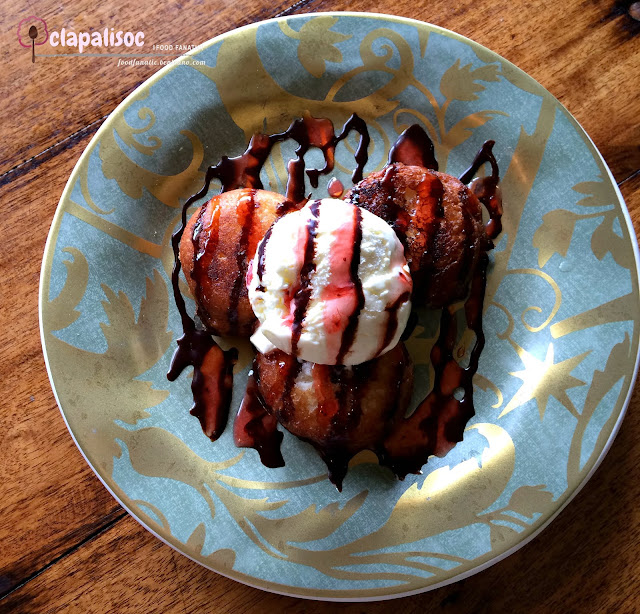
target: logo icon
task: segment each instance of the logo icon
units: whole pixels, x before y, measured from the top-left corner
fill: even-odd
[[[47,41],[49,36],[46,23],[44,20],[35,16],[30,16],[20,21],[17,31],[17,35],[19,43],[23,47],[32,49],[32,63],[35,63],[35,45],[42,45]]]

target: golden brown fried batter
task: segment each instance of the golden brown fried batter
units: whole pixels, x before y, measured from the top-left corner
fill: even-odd
[[[180,260],[191,291],[195,297],[199,316],[205,325],[215,334],[247,336],[252,334],[257,322],[248,299],[245,279],[248,265],[254,256],[257,245],[273,222],[280,216],[285,197],[265,190],[239,189],[220,194],[195,211],[185,229],[180,245]]]
[[[455,177],[420,167],[394,163],[370,175],[360,182],[345,195],[345,199],[374,213],[392,225],[405,246],[405,252],[414,284],[413,302],[436,308],[466,296],[470,277],[487,242],[482,219],[481,204],[475,195]]]
[[[392,350],[377,359],[351,367],[323,365],[301,361],[279,350],[257,355],[254,367],[260,393],[270,411],[286,429],[295,435],[313,443],[322,451],[340,449],[352,455],[363,449],[377,449],[396,421],[403,418],[412,393],[413,377],[412,363],[404,344],[400,343]]]

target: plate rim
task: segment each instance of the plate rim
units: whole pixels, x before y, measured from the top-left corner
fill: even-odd
[[[566,107],[548,90],[526,72],[496,52],[470,38],[438,25],[417,19],[382,13],[347,11],[328,11],[285,15],[255,22],[224,32],[202,43],[157,71],[131,91],[108,115],[81,153],[70,174],[56,208],[46,240],[39,279],[38,304],[39,331],[46,371],[56,403],[74,443],[93,472],[107,490],[132,518],[158,539],[182,555],[213,572],[245,585],[276,594],[310,600],[337,602],[369,602],[389,600],[425,593],[462,580],[482,571],[507,558],[532,541],[559,515],[584,487],[596,471],[609,451],[618,433],[634,392],[640,366],[640,343],[636,351],[635,362],[624,401],[612,430],[600,453],[589,471],[570,493],[566,491],[559,496],[562,501],[546,520],[510,548],[469,569],[437,583],[408,591],[368,596],[355,593],[376,590],[391,590],[395,587],[385,587],[381,589],[310,589],[315,594],[303,594],[309,589],[267,582],[240,572],[221,571],[195,558],[158,533],[125,504],[88,458],[75,436],[62,407],[52,375],[46,348],[43,307],[45,300],[45,282],[50,278],[55,242],[64,213],[63,204],[71,192],[80,168],[118,115],[124,111],[143,88],[152,86],[181,64],[183,60],[245,30],[256,29],[266,24],[298,19],[309,19],[321,16],[349,17],[382,20],[422,27],[488,52],[510,68],[523,75],[540,89],[541,95],[550,97],[572,123],[595,158],[599,160],[615,190],[625,220],[634,257],[638,288],[640,288],[640,251],[636,234],[625,202],[618,185],[607,163],[589,135]]]

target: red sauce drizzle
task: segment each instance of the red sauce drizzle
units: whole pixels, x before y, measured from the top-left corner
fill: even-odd
[[[490,218],[485,230],[488,240],[478,248],[483,250],[471,280],[470,291],[464,305],[466,324],[475,334],[476,338],[467,368],[461,367],[454,355],[459,324],[446,305],[442,311],[439,336],[430,356],[436,373],[433,389],[410,417],[389,428],[386,438],[375,451],[383,465],[389,466],[401,479],[409,473],[419,473],[430,455],[444,456],[456,443],[462,440],[466,424],[475,413],[472,382],[485,341],[482,329],[482,309],[486,284],[487,250],[493,247],[491,240],[500,232],[502,210],[497,163],[492,153],[493,141],[488,141],[483,146],[469,170],[461,176],[461,181],[468,182],[484,162],[490,162],[492,170],[491,176],[475,179],[470,188],[489,212]],[[408,165],[418,165],[436,170],[437,166],[431,158],[434,149],[426,143],[428,136],[421,128],[415,126],[404,132],[392,149],[387,168],[380,182],[380,189],[386,195],[381,216],[392,224],[401,238],[406,229],[401,209],[394,199],[394,180],[397,170],[396,162]],[[442,181],[434,174],[429,174],[416,190],[429,223],[425,225],[423,266],[427,272],[424,282],[428,283],[431,258],[438,258],[434,251],[437,236],[444,218]],[[328,465],[330,477],[339,489],[349,460],[352,454],[338,445],[326,447],[319,452]],[[468,195],[466,191],[461,191],[465,244],[464,255],[459,267],[460,275],[465,275],[474,259],[473,230],[472,214],[465,204]],[[397,325],[393,312],[407,297],[402,297],[387,309],[391,312],[381,349],[387,346],[395,333]],[[402,339],[407,339],[417,320],[417,315],[413,313]],[[343,422],[343,436],[336,441],[348,440],[348,429]],[[349,381],[344,381],[346,389],[354,385]],[[357,203],[358,185],[353,191]]]
[[[215,441],[222,433],[227,422],[232,390],[232,371],[237,358],[237,351],[233,348],[225,352],[216,344],[209,333],[196,327],[194,320],[189,317],[179,286],[179,275],[180,271],[179,248],[181,238],[187,223],[186,217],[188,206],[207,195],[210,182],[206,182],[202,189],[185,203],[182,211],[180,228],[172,237],[172,246],[174,254],[174,265],[172,273],[172,283],[174,299],[182,320],[183,334],[177,341],[177,348],[172,358],[167,378],[173,382],[187,366],[194,366],[194,372],[191,386],[194,400],[190,413],[198,418],[206,435]],[[198,253],[194,253],[194,266],[202,266]],[[193,234],[201,232],[198,223]]]
[[[361,180],[364,167],[368,159],[367,153],[370,140],[366,123],[354,113],[344,125],[340,134],[336,137],[331,120],[308,116],[294,120],[285,132],[270,135],[256,134],[252,137],[246,151],[238,157],[230,158],[223,156],[218,164],[207,169],[205,180],[208,186],[214,177],[222,182],[222,192],[244,187],[258,189],[264,188],[259,175],[274,145],[290,139],[298,143],[296,158],[288,162],[287,202],[285,208],[297,208],[305,199],[305,164],[303,156],[312,147],[317,147],[322,150],[325,160],[325,166],[321,169],[308,169],[306,172],[313,187],[317,187],[318,176],[332,172],[335,163],[334,156],[336,145],[347,137],[352,130],[360,134],[359,144],[355,154],[356,167],[352,175],[353,183]]]
[[[333,135],[333,125],[330,120],[313,120],[318,122],[322,121],[327,122],[322,138],[317,138],[317,129],[312,129],[312,133],[315,138],[311,138],[311,145],[318,147],[322,150],[325,158],[325,166],[321,169],[310,169],[306,171],[313,188],[318,187],[318,175],[330,173],[334,167],[334,151],[338,143],[347,137],[352,129],[360,134],[360,140],[355,154],[356,166],[352,174],[352,182],[357,184],[363,177],[363,171],[368,158],[368,149],[370,142],[370,138],[366,124],[361,118],[354,113],[346,122],[338,136]],[[296,150],[296,154],[300,157],[306,151],[308,147],[300,151]]]
[[[255,190],[250,190],[247,196],[240,199],[237,211],[238,222],[241,228],[241,234],[236,254],[236,263],[238,271],[242,271],[245,263],[253,226],[253,222],[255,211],[257,207],[255,200]],[[233,327],[237,324],[237,311],[241,290],[246,287],[244,275],[237,275],[234,281],[230,297],[229,305],[227,311],[227,317]]]
[[[418,205],[416,210],[424,212],[428,221],[425,225],[425,233],[420,268],[424,273],[413,287],[417,287],[416,298],[419,300],[428,293],[435,261],[437,257],[435,248],[444,217],[443,199],[444,187],[440,178],[434,174],[427,174],[417,188]]]
[[[292,325],[291,354],[296,357],[298,356],[298,343],[302,332],[303,324],[312,291],[311,282],[312,275],[315,270],[315,239],[319,218],[319,208],[322,201],[316,200],[310,205],[310,216],[306,228],[306,239],[304,249],[304,254],[303,263],[300,271],[298,284],[293,298],[294,306],[294,316]]]
[[[218,241],[219,221],[221,213],[221,207],[219,206],[212,212],[210,222],[206,224],[205,219],[208,213],[207,208],[203,206],[200,211],[199,216],[195,225],[192,238],[194,258],[193,269],[190,275],[195,279],[201,279],[210,274],[214,279],[217,275],[217,260],[213,256]],[[195,291],[196,304],[199,312],[201,306],[207,309],[208,301],[207,295],[202,292],[200,284],[196,284]]]
[[[341,342],[339,350],[336,359],[336,364],[342,365],[345,357],[353,345],[358,326],[360,313],[364,306],[365,300],[361,281],[358,274],[360,259],[362,236],[362,210],[358,207],[354,207],[354,236],[349,271],[351,284],[355,293],[356,299],[353,311],[350,313],[347,324],[342,333]]]
[[[327,188],[329,196],[333,198],[338,198],[342,195],[344,191],[344,187],[341,181],[334,177],[329,181]]]
[[[462,276],[471,267],[474,257],[474,245],[472,240],[473,234],[473,222],[472,215],[469,209],[468,202],[468,192],[465,188],[459,190],[458,197],[462,205],[461,209],[463,218],[463,232],[465,239],[465,247],[462,260],[459,267]]]
[[[431,359],[435,372],[435,381],[433,389],[409,418],[402,421],[389,435],[383,444],[380,456],[382,464],[388,465],[401,479],[409,473],[418,473],[430,455],[445,456],[457,442],[462,440],[465,426],[474,413],[472,377],[477,371],[479,357],[484,345],[484,335],[482,329],[482,308],[486,283],[487,254],[483,253],[472,280],[470,293],[465,303],[465,314],[467,325],[477,335],[468,365],[465,369],[457,363],[454,353],[457,337],[457,322],[446,306],[442,311],[439,336],[431,352]],[[460,388],[463,394],[457,399],[455,394]]]

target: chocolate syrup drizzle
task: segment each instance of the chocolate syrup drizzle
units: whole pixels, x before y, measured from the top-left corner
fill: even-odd
[[[260,394],[256,375],[257,371],[255,365],[249,373],[246,391],[234,423],[234,441],[237,447],[251,447],[258,451],[261,461],[266,467],[273,468],[282,467],[285,463],[280,450],[283,434],[277,429],[278,419],[268,411]]]
[[[179,256],[180,241],[187,223],[187,211],[190,205],[205,196],[209,190],[210,179],[208,179],[202,189],[196,194],[187,200],[182,210],[180,227],[172,236],[172,245],[174,256],[174,264],[172,272],[172,285],[175,303],[180,314],[183,331],[183,335],[177,341],[177,347],[172,358],[167,378],[173,382],[187,366],[194,366],[194,372],[191,386],[194,402],[190,413],[198,418],[205,434],[214,441],[219,437],[226,426],[232,391],[232,371],[237,358],[237,350],[233,348],[225,352],[215,342],[208,331],[197,328],[195,322],[187,313],[185,302],[179,287],[179,277],[181,266]],[[196,233],[201,221],[201,216],[196,225]],[[194,254],[194,261],[198,260],[198,254]]]
[[[433,389],[409,418],[402,421],[389,435],[383,443],[379,455],[381,463],[391,468],[401,479],[409,473],[418,473],[431,455],[445,456],[455,444],[462,440],[466,424],[475,415],[472,379],[477,370],[479,358],[484,346],[485,340],[482,328],[482,309],[486,284],[486,272],[488,257],[485,251],[481,257],[472,279],[470,292],[464,306],[466,324],[477,336],[470,354],[469,364],[465,369],[459,365],[454,355],[458,326],[455,315],[450,312],[448,307],[443,308],[440,321],[440,332],[430,356],[435,372]],[[456,398],[456,392],[462,390],[461,398]]]
[[[395,409],[388,414],[387,435],[374,450],[382,465],[388,466],[398,477],[403,478],[409,473],[418,473],[431,455],[444,456],[462,438],[467,423],[475,413],[472,382],[485,341],[482,326],[482,315],[488,260],[487,250],[493,247],[491,240],[499,233],[502,205],[498,186],[499,176],[498,167],[492,152],[493,142],[488,140],[477,154],[470,169],[463,174],[461,181],[468,183],[483,163],[490,162],[492,171],[490,176],[475,179],[470,188],[488,210],[491,218],[486,227],[487,237],[471,279],[469,292],[464,304],[464,317],[466,325],[475,335],[475,341],[469,353],[468,367],[461,367],[454,355],[458,337],[458,319],[446,305],[442,310],[439,335],[430,356],[435,372],[433,389],[418,406],[411,416],[398,422],[393,422]],[[381,188],[388,195],[383,216],[401,233],[406,230],[402,210],[392,200],[393,181],[398,169],[397,163],[413,165],[418,161],[434,166],[430,156],[432,149],[427,147],[424,155],[418,155],[429,136],[420,128],[414,125],[398,139],[389,157],[389,164],[381,182]],[[439,257],[434,252],[434,239],[438,226],[444,217],[442,181],[436,176],[430,174],[418,188],[418,196],[423,206],[430,207],[429,216],[433,221],[431,227],[426,229],[425,252],[425,259],[421,264],[430,266],[429,262]],[[338,445],[319,450],[329,469],[329,476],[339,490],[352,454]],[[462,198],[466,246],[460,268],[461,274],[465,274],[474,256],[469,240],[473,233],[471,215],[465,201],[468,197],[468,191],[461,189],[458,197]],[[389,324],[381,347],[385,347],[395,332],[393,319],[389,317]],[[412,329],[418,316],[414,315],[408,328]],[[343,426],[342,432],[348,434],[349,427]]]
[[[439,335],[430,355],[435,373],[433,389],[419,405],[412,415],[397,425],[387,437],[378,452],[381,464],[388,466],[401,478],[410,473],[418,473],[430,455],[444,456],[462,438],[466,424],[475,413],[472,382],[485,341],[482,326],[482,315],[488,259],[487,250],[493,247],[492,241],[501,231],[502,202],[498,185],[499,179],[498,165],[492,152],[494,141],[486,141],[470,167],[460,178],[461,182],[468,183],[486,161],[491,164],[491,175],[475,179],[470,188],[489,212],[490,219],[485,229],[488,238],[471,279],[469,294],[464,304],[466,324],[476,337],[466,369],[460,366],[453,353],[456,345],[458,325],[456,318],[446,305],[442,310]],[[424,137],[428,138],[422,129],[414,127],[404,133],[394,147],[389,162],[415,163],[417,149],[424,145]],[[473,254],[471,249],[465,249],[464,260],[460,269],[463,274],[468,268]],[[472,236],[471,219],[463,205],[466,238]],[[434,201],[440,209],[434,219],[442,218],[442,195]],[[462,189],[459,195],[464,202],[468,195]]]
[[[469,187],[488,211],[490,219],[485,228],[487,236],[490,240],[495,239],[503,229],[501,219],[503,212],[501,193],[499,186],[499,170],[497,162],[493,154],[493,147],[496,141],[488,140],[483,145],[476,155],[471,165],[459,178],[461,182],[468,184],[483,164],[489,163],[491,168],[491,175],[483,177],[477,177]]]
[[[226,422],[231,393],[231,373],[237,354],[234,349],[224,353],[206,331],[199,329],[188,315],[178,285],[180,266],[178,252],[189,206],[206,195],[214,177],[222,182],[222,192],[240,187],[262,189],[259,174],[274,144],[290,138],[297,142],[296,159],[289,162],[286,209],[297,209],[304,203],[304,155],[312,145],[324,151],[324,168],[305,170],[312,186],[317,188],[319,175],[333,170],[335,146],[353,129],[360,133],[360,141],[355,157],[357,164],[352,176],[354,183],[360,181],[367,156],[369,137],[365,123],[353,114],[337,137],[329,120],[306,117],[294,121],[286,132],[273,135],[255,135],[244,154],[236,158],[223,158],[219,164],[207,170],[204,187],[184,204],[181,226],[172,238],[175,260],[172,281],[176,304],[181,315],[184,331],[174,355],[168,377],[173,381],[188,364],[194,367],[193,383],[194,403],[191,413],[198,416],[206,433],[213,439],[220,435]],[[442,311],[439,335],[430,355],[435,372],[435,386],[410,417],[391,426],[396,407],[391,408],[387,417],[385,438],[375,450],[381,462],[402,478],[408,473],[418,473],[431,454],[444,455],[461,439],[467,422],[474,414],[472,381],[484,343],[482,327],[482,308],[486,284],[487,250],[493,247],[492,240],[500,233],[502,209],[498,166],[492,151],[494,141],[486,141],[470,167],[459,179],[468,184],[483,164],[491,164],[491,175],[474,179],[469,187],[489,212],[490,219],[486,226],[487,240],[473,275],[464,308],[466,324],[476,335],[467,368],[460,367],[454,355],[459,325],[447,306]],[[340,488],[352,453],[347,448],[349,436],[360,423],[362,412],[361,403],[372,375],[374,361],[351,367],[327,367],[340,392],[335,407],[329,410],[321,390],[317,390],[320,412],[330,415],[331,444],[324,447],[312,442],[328,466],[330,479]],[[265,466],[276,467],[284,464],[280,451],[281,434],[277,429],[277,421],[261,397],[254,363],[234,428],[236,446],[256,448]],[[292,333],[292,357],[283,364],[282,419],[292,415],[294,408],[292,392],[302,365],[295,357],[311,290],[309,282],[314,268],[315,234],[317,229],[319,201],[314,201],[311,208],[299,285],[294,296],[295,306]],[[417,165],[437,171],[433,144],[424,130],[414,124],[402,134],[391,149],[383,184],[391,196],[396,163]],[[357,274],[361,229],[359,222],[350,268],[351,279],[358,296],[357,305],[343,334],[338,363],[342,362],[353,342],[363,301],[361,284]],[[433,210],[434,228],[427,238],[425,252],[433,251],[432,238],[435,234],[435,226],[443,216],[441,195],[437,197],[437,185],[422,186]],[[389,316],[382,350],[397,331],[397,311],[405,296],[387,308]],[[389,196],[386,215],[400,231],[407,221]],[[264,252],[271,233],[269,229],[259,247],[257,270],[260,290],[264,266]],[[413,313],[403,339],[415,327],[416,317]],[[194,251],[194,272],[200,253]]]
[[[299,283],[293,297],[294,305],[294,314],[292,326],[291,341],[291,355],[298,357],[298,344],[302,331],[307,309],[311,296],[312,291],[311,280],[316,267],[315,264],[315,240],[319,218],[320,200],[315,200],[310,207],[310,216],[306,226],[306,237],[304,253],[304,258],[299,277]]]
[[[362,236],[362,212],[359,207],[355,207],[354,232],[354,238],[349,270],[351,283],[354,289],[356,296],[356,302],[354,310],[350,313],[347,324],[343,332],[340,347],[336,359],[336,364],[342,365],[346,356],[353,344],[357,330],[359,321],[359,317],[365,303],[365,298],[361,281],[358,274],[360,259]]]
[[[367,384],[371,377],[374,364],[370,361],[348,368],[339,365],[331,370],[333,382],[337,384],[338,393],[336,397],[337,411],[331,416],[329,433],[327,440],[335,443],[325,446],[313,444],[327,465],[329,479],[341,491],[344,478],[348,470],[348,463],[353,454],[348,447],[350,435],[359,425],[362,415],[362,401],[367,389]]]
[[[258,250],[258,260],[256,274],[259,283],[256,289],[257,291],[264,292],[265,288],[262,284],[262,279],[264,274],[265,262],[265,252],[266,246],[270,238],[272,233],[273,225],[268,228],[268,229],[259,245]]]
[[[388,162],[389,166],[396,162],[402,163],[406,165],[416,166],[420,166],[431,170],[438,171],[439,166],[435,156],[435,149],[432,141],[422,127],[417,124],[413,124],[402,133],[391,148],[389,153]]]
[[[464,368],[459,365],[454,354],[457,339],[458,322],[447,306],[442,309],[439,336],[432,349],[431,358],[435,373],[433,389],[411,416],[400,423],[387,437],[378,454],[382,464],[388,466],[401,478],[410,473],[418,473],[430,455],[444,456],[457,442],[462,440],[464,429],[470,418],[475,414],[472,379],[477,370],[479,358],[485,343],[482,327],[482,315],[488,260],[487,250],[493,247],[492,241],[501,231],[502,202],[498,185],[499,181],[498,165],[492,152],[494,141],[487,141],[483,145],[470,167],[459,179],[464,183],[469,183],[482,165],[487,162],[491,164],[491,175],[475,179],[470,188],[488,210],[490,217],[485,229],[488,239],[472,277],[468,296],[464,304],[466,324],[476,337],[470,356],[468,366]],[[406,160],[402,160],[402,149],[398,155],[397,146],[392,161],[405,162],[415,160],[415,140],[402,140],[402,145],[410,155]],[[468,208],[463,206],[466,237],[471,236],[470,216],[466,214]],[[467,270],[473,255],[470,249],[466,249],[461,271]],[[462,200],[467,198],[467,192],[462,189],[459,195]],[[413,131],[415,137],[422,131]],[[418,136],[418,142],[424,140]]]
[[[352,447],[352,435],[359,425],[363,415],[362,404],[369,390],[370,382],[377,381],[380,376],[380,363],[376,359],[350,367],[340,366],[315,365],[314,369],[328,370],[330,383],[336,385],[337,392],[333,398],[333,389],[326,391],[317,386],[315,392],[319,400],[318,411],[328,417],[329,427],[325,446],[310,440],[305,440],[314,446],[327,466],[329,480],[341,491],[343,480],[348,470],[349,461],[359,450]],[[390,366],[386,366],[395,372],[388,379],[395,388],[387,392],[393,401],[389,403],[385,413],[381,418],[385,435],[391,432],[394,424],[403,384],[403,376],[410,360],[405,346],[400,346],[402,357]],[[384,449],[380,441],[373,451],[384,461]],[[327,378],[320,379],[326,382]]]
[[[383,351],[389,345],[397,331],[398,323],[398,313],[399,309],[406,301],[410,299],[410,292],[405,292],[399,296],[396,300],[386,307],[385,310],[388,314],[386,327],[384,336],[375,357],[380,355]],[[415,321],[412,326],[415,327]],[[415,317],[417,318],[417,313]]]
[[[172,272],[172,285],[175,302],[181,318],[183,334],[178,341],[167,376],[173,382],[187,366],[194,366],[192,389],[194,402],[190,412],[199,418],[203,430],[213,441],[221,435],[227,422],[232,389],[233,367],[237,359],[237,349],[223,351],[213,339],[210,332],[196,326],[195,322],[188,314],[179,286],[181,265],[179,257],[180,242],[187,224],[187,212],[190,206],[206,196],[214,179],[221,181],[221,192],[246,187],[254,190],[264,188],[259,176],[262,168],[275,144],[291,139],[297,142],[296,157],[288,163],[287,200],[278,212],[283,214],[302,205],[305,200],[305,169],[304,154],[312,147],[321,148],[325,162],[323,169],[308,169],[307,174],[312,185],[316,188],[319,175],[333,171],[335,160],[335,148],[352,130],[360,134],[359,143],[355,156],[356,166],[352,176],[354,182],[360,181],[367,158],[367,152],[370,141],[366,123],[354,113],[344,125],[339,135],[335,135],[331,120],[308,116],[295,120],[285,132],[270,135],[258,134],[253,136],[245,152],[238,157],[230,158],[223,156],[218,164],[207,169],[203,187],[184,203],[181,214],[181,224],[172,237],[174,264]],[[196,281],[206,275],[215,276],[216,263],[208,246],[217,243],[218,224],[214,218],[205,233],[203,218],[206,207],[202,207],[192,238],[194,245],[194,266],[191,274]],[[241,223],[242,231],[237,259],[244,258],[249,239],[255,205],[252,195]],[[235,281],[230,300],[228,316],[234,319],[243,278]],[[205,302],[196,289],[196,304]],[[264,255],[263,251],[261,275],[264,268]]]

